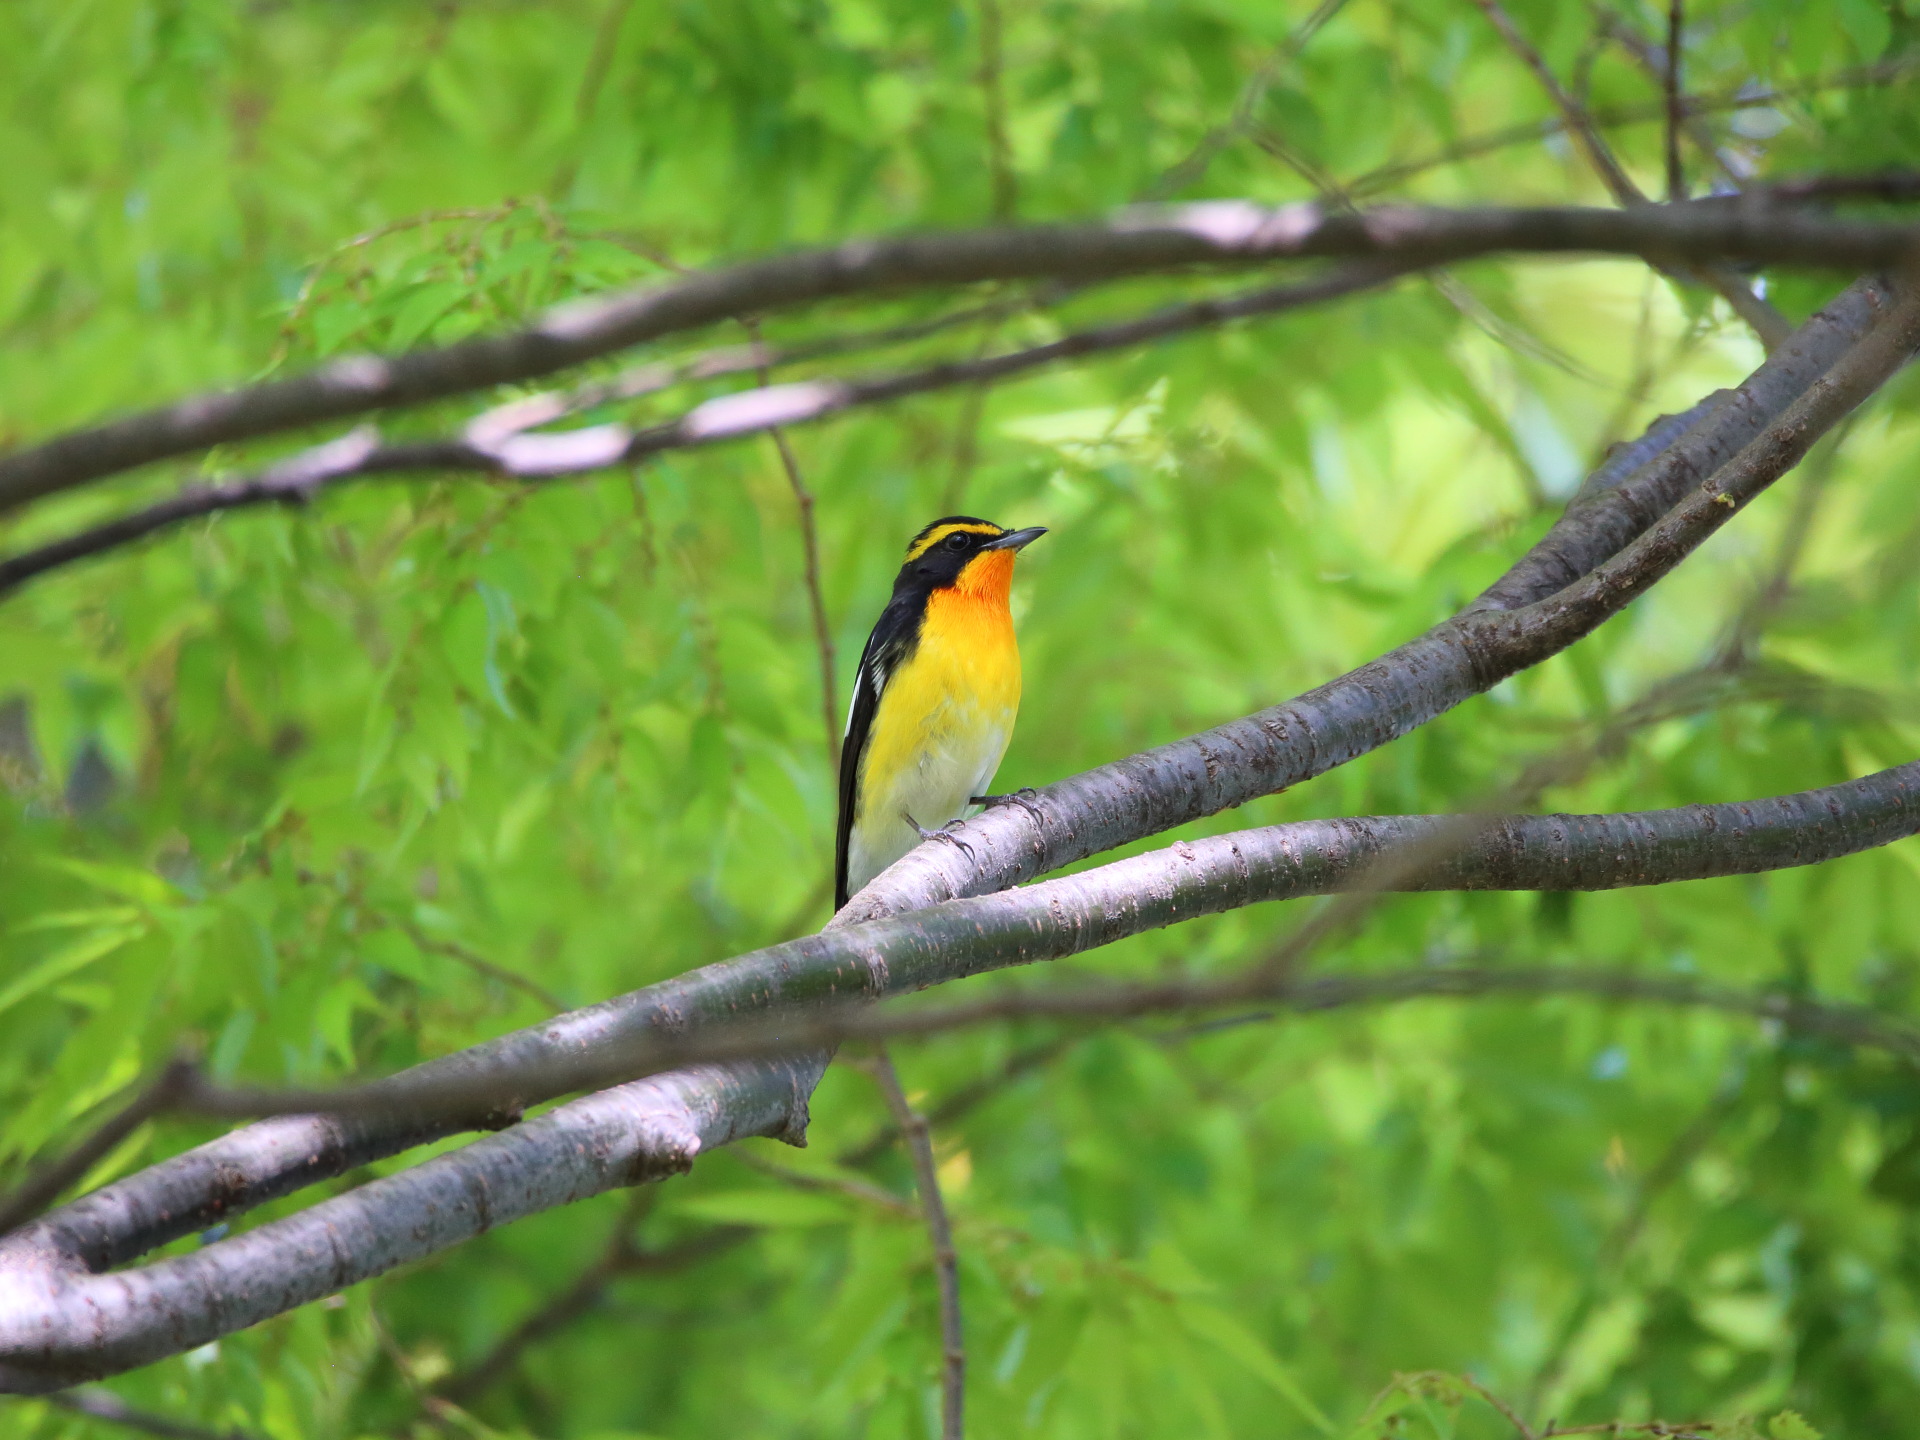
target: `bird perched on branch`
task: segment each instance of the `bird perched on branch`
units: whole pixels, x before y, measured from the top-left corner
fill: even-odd
[[[941,828],[960,817],[969,803],[991,804],[1003,798],[985,794],[1008,744],[1021,693],[1020,663],[1008,600],[1016,553],[1046,531],[1042,527],[1011,531],[975,517],[949,516],[928,524],[910,542],[891,597],[862,653],[842,749],[834,908],[923,840],[945,833]]]

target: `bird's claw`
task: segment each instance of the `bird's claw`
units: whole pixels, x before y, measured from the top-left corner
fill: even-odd
[[[1044,819],[1042,812],[1028,799],[1038,794],[1034,787],[1022,787],[1018,790],[1006,794],[969,797],[969,803],[980,805],[989,810],[1007,805],[1015,805],[1021,808],[1039,825]]]
[[[970,862],[974,859],[973,850],[948,828],[928,829],[920,825],[911,814],[902,810],[902,817],[923,842],[935,840],[944,840],[958,847],[967,857]]]

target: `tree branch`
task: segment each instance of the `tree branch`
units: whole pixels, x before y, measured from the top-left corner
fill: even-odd
[[[1025,805],[998,807],[967,822],[967,853],[947,844],[919,846],[853,898],[841,917],[848,922],[1005,888],[1097,853],[1296,785],[1385,744],[1499,682],[1522,652],[1539,657],[1530,637],[1564,645],[1577,638],[1578,624],[1562,624],[1533,609],[1613,557],[1813,390],[1853,347],[1864,344],[1890,302],[1886,289],[1863,281],[1837,298],[1736,390],[1710,398],[1685,416],[1661,420],[1641,442],[1624,448],[1586,483],[1559,522],[1468,610],[1370,663],[1282,705],[1041,788]],[[1524,616],[1510,632],[1479,628],[1483,611]],[[1875,362],[1896,369],[1900,357],[1882,341]],[[1590,630],[1606,617],[1590,607],[1582,612]]]
[[[1312,204],[1266,209],[1246,202],[1219,201],[1123,214],[1108,223],[1005,228],[859,241],[697,273],[669,284],[573,302],[550,310],[530,329],[390,357],[350,356],[298,377],[203,396],[54,439],[0,459],[0,511],[113,474],[218,445],[540,377],[634,346],[718,322],[851,295],[1011,279],[1107,280],[1195,266],[1245,266],[1314,258],[1367,259],[1420,269],[1494,254],[1630,254],[1665,263],[1685,259],[1807,265],[1853,271],[1902,263],[1914,253],[1920,233],[1908,225],[1713,205],[1643,206],[1621,211],[1549,207],[1464,209],[1386,207],[1357,215],[1329,213]]]
[[[1308,821],[1196,840],[1040,884],[803,937],[575,1013],[355,1090],[275,1092],[193,1088],[180,1107],[200,1114],[329,1111],[336,1125],[443,1134],[475,1116],[654,1071],[798,1051],[870,1033],[836,1008],[852,1000],[913,991],[968,975],[1080,953],[1150,929],[1263,901],[1339,893],[1359,882],[1378,883],[1382,860],[1462,831],[1463,817],[1439,815]],[[1616,815],[1474,817],[1461,840],[1414,872],[1390,877],[1399,890],[1596,890],[1749,873],[1821,862],[1920,832],[1920,761],[1861,779],[1775,799]],[[0,1263],[19,1255],[61,1268],[105,1266],[259,1201],[235,1174],[215,1209],[146,1214],[140,1232],[127,1234],[127,1201],[176,1169],[237,1166],[248,1152],[230,1148],[244,1130],[96,1193],[0,1242]],[[517,1150],[558,1111],[471,1147],[202,1252],[114,1277],[121,1285],[264,1239],[277,1229],[306,1227],[337,1205],[356,1212],[384,1185],[413,1185],[495,1143]],[[360,1278],[420,1252],[417,1238],[384,1240],[378,1256],[340,1260]],[[694,1084],[685,1074],[658,1073],[623,1090]],[[7,1311],[0,1306],[0,1356],[7,1355]],[[668,1158],[691,1158],[691,1140]]]
[[[1405,181],[1430,170],[1472,159],[1515,145],[1536,142],[1569,129],[1565,116],[1554,116],[1469,137],[1421,158],[1386,163],[1357,177],[1346,189],[1356,199],[1375,197]],[[1770,107],[1782,101],[1830,91],[1890,83],[1914,69],[1915,61],[1904,59],[1834,73],[1795,84],[1759,89],[1745,87],[1716,95],[1683,97],[1684,115],[1690,120],[1709,114]],[[1588,111],[1597,126],[1610,127],[1664,120],[1667,112],[1664,102],[1627,106],[1604,107]]]
[[[146,508],[0,560],[0,597],[49,571],[117,549],[194,518],[265,504],[309,504],[321,490],[352,480],[391,474],[467,472],[533,481],[580,474],[668,452],[766,433],[851,410],[954,387],[979,387],[1058,362],[1159,340],[1186,331],[1274,314],[1388,284],[1403,272],[1395,267],[1360,263],[1312,279],[1166,307],[1126,321],[1072,333],[1040,346],[883,377],[845,382],[805,381],[724,396],[696,407],[675,420],[636,432],[616,423],[558,432],[527,433],[529,428],[635,392],[634,382],[586,387],[580,396],[542,395],[515,400],[475,417],[463,438],[383,444],[370,426],[280,462],[256,477],[189,489]],[[837,712],[828,708],[828,727],[838,748]],[[824,610],[815,606],[816,640],[823,633]],[[824,687],[831,707],[830,670]]]
[[[1473,0],[1515,54],[1535,76],[1587,156],[1590,163],[1618,204],[1630,208],[1645,207],[1650,201],[1620,164],[1590,114],[1560,83],[1537,49],[1527,40],[1499,0]],[[1721,295],[1770,350],[1785,341],[1792,331],[1791,323],[1754,291],[1743,277],[1720,266],[1682,266],[1675,279],[1700,281]],[[1670,126],[1675,121],[1675,102],[1669,98],[1667,114]],[[1657,267],[1669,271],[1669,265],[1654,261]]]
[[[110,1391],[99,1387],[84,1388],[51,1394],[43,1397],[47,1403],[64,1410],[165,1440],[254,1440],[247,1432],[238,1429],[216,1430],[176,1420],[131,1406]]]
[[[611,1284],[630,1275],[668,1273],[691,1266],[740,1244],[755,1233],[748,1227],[720,1226],[657,1249],[642,1248],[633,1238],[634,1217],[630,1206],[601,1255],[581,1272],[572,1283],[526,1317],[474,1363],[449,1375],[433,1387],[436,1394],[465,1408],[513,1370],[524,1351],[597,1309]]]
[[[365,1111],[256,1124],[100,1190],[1,1241],[0,1388],[51,1388],[177,1352],[534,1211],[685,1166],[697,1152],[751,1133],[798,1136],[824,1057],[746,1060],[661,1074],[581,1099],[462,1149],[196,1252],[107,1276],[97,1273],[274,1196],[476,1122],[487,1085],[510,1073],[525,1103],[606,1078],[614,1054],[680,1065],[720,1022],[754,1011],[786,1015],[1084,948],[1222,905],[1335,889],[1377,862],[1380,842],[1419,843],[1455,817],[1329,822],[1201,842],[1017,891],[860,926],[853,906],[829,932],[728,962],[420,1067],[359,1096]],[[1510,587],[1503,603],[1522,605],[1559,587],[1541,576],[1620,554],[1623,561],[1581,605],[1473,612],[1292,704],[1052,787],[1036,797],[1034,815],[1009,805],[967,823],[968,864],[947,871],[918,851],[871,888],[861,905],[875,911],[989,889],[1291,783],[1382,744],[1492,683],[1503,654],[1469,642],[1490,631],[1516,654],[1564,640],[1712,529],[1682,503],[1654,546],[1620,548],[1706,474],[1713,493],[1746,494],[1881,368],[1904,359],[1905,321],[1872,327],[1886,294],[1863,284],[1848,291],[1768,363],[1644,465],[1634,451],[1609,467],[1518,568],[1535,577]],[[1445,878],[1458,886],[1479,862],[1482,883],[1561,889],[1734,873],[1826,858],[1914,831],[1913,776],[1907,766],[1843,786],[1768,802],[1622,817],[1520,817],[1480,824]],[[796,1018],[769,1037],[735,1033],[729,1044],[806,1051],[830,1039]],[[422,1110],[434,1100],[458,1100],[460,1118]],[[841,1031],[876,1022],[835,1016]],[[349,1111],[353,1096],[321,1102]]]
[[[823,733],[829,773],[836,772],[839,764],[840,728],[837,694],[835,647],[824,601],[816,519],[814,494],[807,485],[791,443],[782,429],[775,427],[768,430],[795,501],[802,544],[803,574],[820,673]],[[762,390],[772,386],[769,370],[763,364],[757,373]],[[749,332],[757,348],[760,343],[758,322],[749,322]]]

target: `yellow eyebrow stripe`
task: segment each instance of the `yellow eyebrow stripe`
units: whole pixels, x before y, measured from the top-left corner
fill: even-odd
[[[956,533],[968,533],[985,535],[990,537],[997,536],[1003,533],[999,527],[983,523],[955,523],[938,526],[910,545],[905,558],[909,562],[917,559],[950,535]]]

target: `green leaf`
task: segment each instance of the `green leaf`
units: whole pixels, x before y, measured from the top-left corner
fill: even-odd
[[[1768,1433],[1772,1440],[1822,1440],[1822,1434],[1805,1420],[1800,1414],[1792,1410],[1783,1410],[1768,1420]]]
[[[1195,1338],[1208,1342],[1272,1388],[1298,1412],[1324,1434],[1337,1434],[1337,1427],[1314,1402],[1296,1378],[1259,1338],[1231,1315],[1214,1305],[1189,1298],[1179,1301],[1176,1311],[1185,1327]]]
[[[809,1227],[844,1224],[854,1215],[849,1202],[837,1196],[797,1190],[755,1189],[713,1192],[679,1199],[674,1207],[677,1212],[712,1222],[760,1227]]]
[[[141,937],[147,932],[142,925],[97,930],[84,935],[41,959],[10,980],[0,983],[0,1014],[65,979],[87,966]]]

